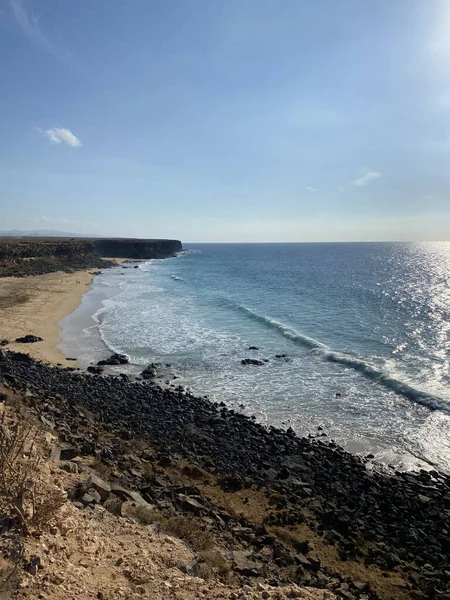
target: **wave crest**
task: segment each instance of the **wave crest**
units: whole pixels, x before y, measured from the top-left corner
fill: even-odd
[[[293,329],[274,319],[259,314],[243,305],[227,300],[229,304],[247,316],[279,332],[285,337],[297,344],[308,349],[311,354],[322,360],[355,370],[366,378],[383,387],[411,401],[427,407],[432,410],[441,410],[450,414],[450,404],[441,398],[418,389],[392,376],[359,357],[344,353],[335,351],[320,342]]]

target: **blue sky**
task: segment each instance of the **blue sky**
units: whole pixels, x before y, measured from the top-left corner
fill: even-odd
[[[450,239],[450,4],[449,0],[99,0],[0,0],[0,230],[40,228],[111,235],[179,238],[185,241],[322,241],[335,240]]]

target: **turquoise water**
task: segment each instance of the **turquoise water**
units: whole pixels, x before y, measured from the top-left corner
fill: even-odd
[[[63,348],[67,355],[76,353],[85,363],[104,357],[109,350],[127,353],[135,369],[152,361],[171,363],[181,382],[195,392],[227,403],[257,417],[263,423],[292,427],[301,434],[315,431],[319,425],[352,452],[373,451],[379,459],[408,468],[432,464],[447,469],[450,457],[450,337],[450,243],[378,244],[221,244],[185,245],[186,251],[176,258],[142,263],[138,269],[113,269],[99,276],[77,311],[63,321]],[[241,359],[249,357],[268,360],[261,366],[241,365]],[[258,346],[258,351],[250,351],[248,346]]]

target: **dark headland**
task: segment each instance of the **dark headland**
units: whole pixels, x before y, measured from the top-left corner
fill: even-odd
[[[75,367],[48,366],[26,355],[26,343],[22,352],[0,350],[0,396],[3,413],[9,415],[12,431],[22,420],[30,420],[52,448],[41,454],[47,473],[46,485],[61,487],[68,498],[43,525],[20,530],[21,519],[12,501],[0,503],[3,512],[2,547],[6,568],[10,565],[10,597],[31,598],[89,598],[222,599],[290,598],[366,600],[450,599],[450,478],[436,471],[400,472],[375,464],[372,456],[358,457],[343,451],[321,430],[301,439],[292,431],[264,427],[248,417],[179,388],[163,389],[150,379],[142,381],[120,373],[120,365],[114,375],[86,373]],[[180,242],[164,240],[26,240],[14,259],[14,244],[0,240],[0,263],[30,275],[28,264],[34,256],[41,268],[56,266],[77,269],[79,262],[102,261],[105,255],[149,259],[148,253],[172,255],[181,248]],[[87,550],[95,545],[102,549],[93,558]],[[68,596],[58,595],[59,585],[71,590]],[[74,564],[82,569],[83,576],[73,576]],[[77,248],[85,253],[71,262]],[[41,254],[26,257],[26,250]]]
[[[24,237],[20,238],[2,237],[0,241],[0,277],[11,276],[37,275],[59,271],[71,271],[85,269],[107,267],[110,263],[104,258],[120,258],[137,260],[142,259],[158,259],[173,256],[183,248],[179,240],[157,240],[114,238],[37,238]]]

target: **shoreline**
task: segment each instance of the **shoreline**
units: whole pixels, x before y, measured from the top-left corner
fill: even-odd
[[[5,348],[28,354],[34,358],[53,365],[73,365],[74,361],[67,361],[65,356],[55,347],[61,342],[59,335],[61,328],[58,324],[60,320],[74,311],[80,304],[84,295],[90,290],[95,273],[90,269],[69,274],[62,272],[52,273],[21,278],[0,278],[0,338],[10,342]],[[44,338],[41,342],[27,344],[14,342],[16,338],[24,336],[30,334]]]
[[[54,366],[73,366],[77,361],[69,361],[58,347],[62,342],[60,334],[63,328],[59,325],[60,321],[74,312],[80,305],[84,296],[91,290],[94,278],[100,271],[90,268],[68,273],[61,271],[23,277],[0,277],[0,340],[9,340],[5,348],[17,352],[23,352],[36,359]],[[101,259],[109,262],[108,269],[129,262],[133,259],[105,257]],[[44,341],[26,344],[13,341],[28,334],[42,337]]]
[[[197,517],[214,539],[220,552],[231,557],[230,570],[238,583],[256,587],[262,578],[277,585],[287,583],[332,590],[348,600],[419,600],[426,597],[444,596],[448,588],[447,559],[450,541],[446,528],[450,498],[450,477],[437,471],[410,473],[379,469],[372,455],[357,458],[321,434],[299,438],[293,430],[267,429],[250,418],[211,401],[180,390],[165,390],[119,376],[96,376],[72,369],[53,368],[9,351],[0,357],[0,383],[22,396],[22,400],[44,425],[61,434],[61,468],[68,472],[88,464],[110,483],[94,482],[102,494],[82,496],[74,489],[67,494],[83,514],[96,514],[108,493],[124,498],[124,489],[134,490],[125,497],[144,504],[151,512],[150,523]],[[116,509],[105,504],[106,511]]]

